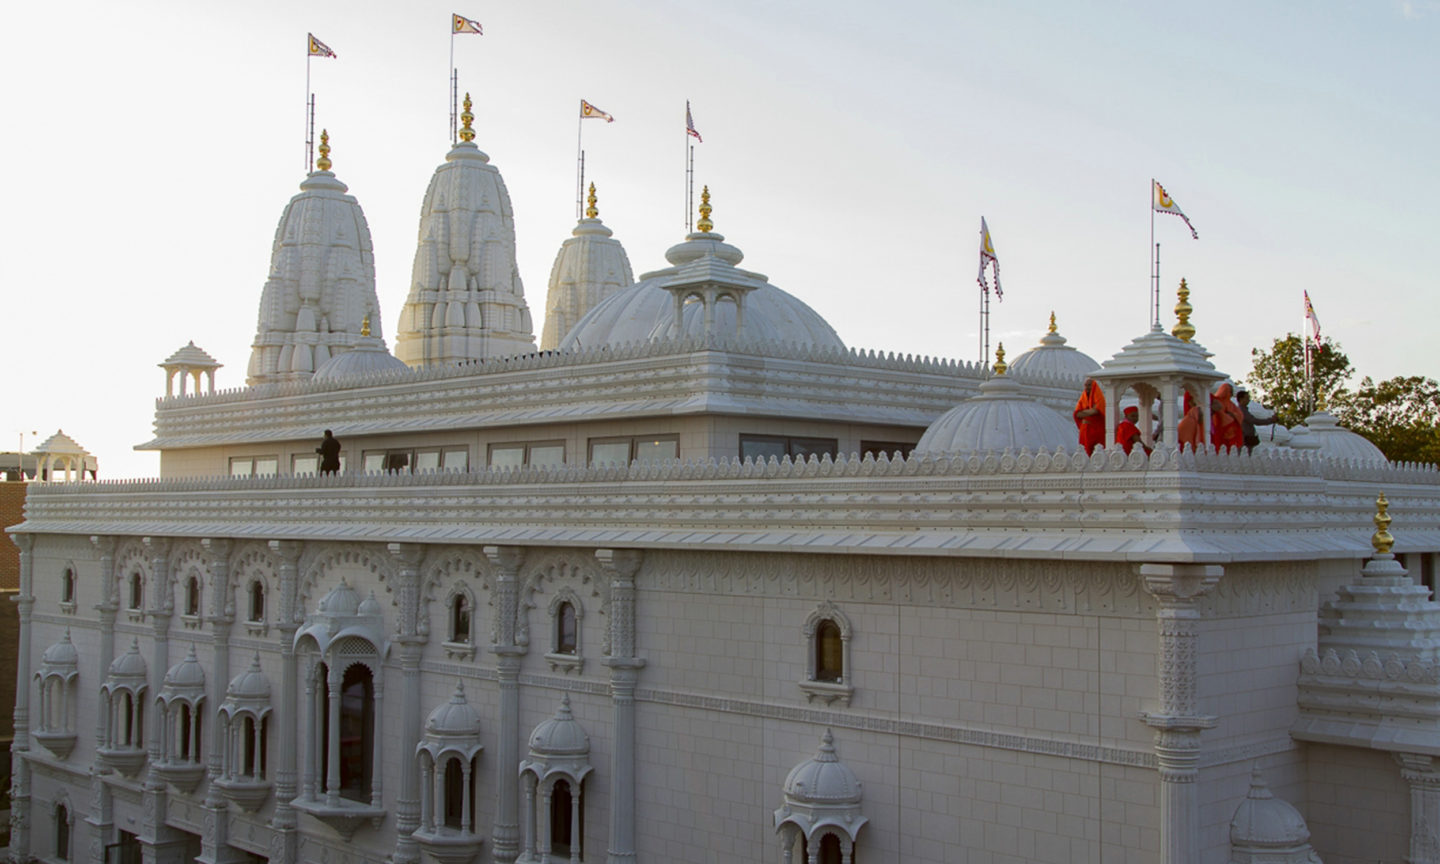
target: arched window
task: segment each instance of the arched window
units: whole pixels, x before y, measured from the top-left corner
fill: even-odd
[[[266,775],[266,766],[268,755],[268,715],[260,719],[259,736],[256,735],[256,718],[248,714],[244,716],[242,724],[240,772],[243,776],[263,780]]]
[[[321,737],[328,745],[322,749],[321,771],[328,788],[332,776],[330,760],[333,750],[338,761],[338,795],[347,799],[369,803],[371,799],[374,739],[374,694],[373,677],[369,668],[361,663],[347,667],[342,680],[339,695],[338,730],[333,737],[330,725],[331,711],[325,711]],[[330,698],[330,681],[327,667],[323,664],[323,695],[327,705]]]
[[[55,837],[54,842],[55,856],[58,861],[68,861],[70,857],[70,818],[69,811],[64,803],[58,803],[55,808],[54,821]]]
[[[840,627],[831,619],[825,619],[818,624],[814,640],[815,662],[815,671],[814,680],[833,683],[842,683],[844,678],[842,640]]]
[[[444,780],[443,823],[445,827],[456,829],[467,829],[475,824],[474,812],[475,800],[475,770],[467,771],[458,757],[452,757],[445,761]],[[468,801],[469,813],[464,812]]]
[[[73,568],[68,567],[63,571],[62,580],[61,603],[73,605],[75,603],[76,591],[76,578]]]
[[[570,602],[563,602],[558,607],[555,619],[556,631],[555,653],[573,655],[577,653],[578,639],[578,631],[575,607]]]
[[[583,859],[583,849],[584,815],[583,808],[575,807],[578,802],[572,793],[569,781],[561,778],[554,783],[550,800],[550,852],[557,858]],[[579,847],[576,854],[572,854],[572,847]]]
[[[198,616],[200,612],[201,601],[199,579],[192,574],[186,581],[185,591],[184,614],[188,616]]]
[[[250,583],[248,591],[248,622],[262,622],[265,618],[265,588],[263,583],[257,579]]]
[[[842,849],[840,840],[835,834],[827,833],[822,837],[820,847],[819,864],[844,864],[842,857]]]
[[[129,578],[129,609],[133,611],[138,611],[142,609],[143,605],[143,580],[140,572],[136,571],[131,574]]]
[[[469,598],[464,594],[458,592],[452,596],[451,611],[451,625],[450,642],[468,644],[471,640],[471,611]]]

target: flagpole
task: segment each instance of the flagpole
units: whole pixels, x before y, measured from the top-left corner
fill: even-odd
[[[310,36],[307,35],[305,101],[306,106],[304,123],[305,137],[305,173],[309,173],[311,165],[311,126],[313,122],[313,95],[311,91],[310,64],[312,55],[310,51]]]
[[[1150,245],[1154,251],[1154,259],[1152,259],[1152,275],[1151,324],[1154,328],[1159,325],[1159,275],[1158,246],[1155,242],[1154,230],[1155,226],[1154,216],[1155,212],[1154,199],[1156,181],[1152,176],[1151,186],[1149,192],[1153,202],[1150,208]]]
[[[1300,336],[1304,347],[1304,359],[1305,397],[1304,401],[1307,415],[1313,412],[1313,391],[1312,380],[1313,372],[1311,350],[1311,341],[1308,331],[1310,327],[1310,318],[1308,308],[1302,311],[1302,324]]]
[[[452,147],[458,140],[457,136],[456,111],[456,93],[457,71],[454,65],[454,37],[455,33],[454,18],[452,12],[450,31],[450,51],[448,67],[450,72],[449,79],[449,85],[451,98],[450,129],[452,136]]]

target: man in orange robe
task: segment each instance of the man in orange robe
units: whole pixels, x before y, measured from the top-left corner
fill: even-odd
[[[1199,404],[1195,403],[1188,389],[1184,394],[1184,415],[1177,425],[1177,448],[1182,450],[1188,447],[1192,450],[1198,451],[1203,448],[1205,439],[1203,428],[1203,419]]]
[[[1244,447],[1243,413],[1232,399],[1233,388],[1230,383],[1225,382],[1218,387],[1213,395],[1211,408],[1212,418],[1211,441],[1221,452],[1231,447]]]
[[[1078,431],[1079,444],[1084,448],[1087,454],[1092,453],[1095,447],[1104,444],[1105,430],[1105,399],[1097,382],[1093,379],[1087,379],[1085,388],[1076,404],[1073,415]]]
[[[1125,453],[1129,454],[1136,443],[1141,442],[1141,434],[1136,422],[1139,416],[1137,406],[1129,406],[1124,409],[1124,417],[1116,427],[1116,443],[1123,448]]]

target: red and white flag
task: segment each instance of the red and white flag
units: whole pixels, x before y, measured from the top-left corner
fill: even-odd
[[[1319,322],[1308,294],[1308,290],[1303,290],[1304,300],[1305,314],[1311,329],[1311,338],[1317,351],[1323,350],[1323,345],[1321,337],[1321,328]]]
[[[987,265],[992,268],[995,285],[995,291],[997,299],[1003,300],[1003,293],[999,277],[998,260],[985,219],[982,215],[980,234],[979,267],[977,281],[984,292],[988,293],[989,285],[986,276]]]
[[[687,99],[686,108],[686,126],[687,134],[693,137],[698,141],[703,143],[703,139],[697,130],[694,124],[689,102]]]
[[[1179,216],[1191,231],[1193,239],[1198,239],[1198,234],[1188,218],[1168,194],[1159,182],[1152,179],[1153,189],[1153,211],[1167,213]]]
[[[336,53],[312,34],[307,34],[308,43],[308,55],[335,58],[337,57]]]
[[[581,119],[603,119],[607,122],[614,122],[614,117],[610,114],[602,110],[583,99],[580,100],[580,115]]]
[[[471,33],[479,35],[483,35],[483,28],[479,22],[460,15],[452,13],[452,33],[456,34]]]

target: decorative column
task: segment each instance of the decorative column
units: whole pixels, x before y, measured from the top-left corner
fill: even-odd
[[[30,773],[27,755],[29,748],[29,710],[32,651],[31,619],[34,605],[33,584],[33,534],[13,534],[10,539],[19,547],[20,582],[19,591],[13,599],[17,604],[19,621],[16,695],[13,714],[14,736],[11,749],[12,777],[10,812],[11,827],[10,860],[16,864],[23,864],[31,859],[30,840],[31,804]]]
[[[518,615],[518,572],[524,560],[524,548],[486,546],[484,552],[496,569],[494,639],[491,649],[496,658],[500,705],[500,727],[497,740],[496,816],[492,831],[492,858],[498,864],[512,864],[519,855],[518,784],[521,733],[519,723],[519,670],[526,647],[516,642],[516,627]]]
[[[142,860],[145,864],[178,864],[183,854],[183,843],[177,831],[167,825],[168,787],[157,769],[164,755],[169,714],[153,705],[147,737],[148,765],[142,785],[142,822],[140,835]],[[149,667],[150,685],[144,696],[137,699],[134,706],[138,718],[142,701],[151,700],[162,690],[165,676],[169,668],[168,635],[174,608],[173,588],[170,581],[169,554],[172,542],[169,538],[145,537],[142,541],[149,556],[152,600],[150,613],[153,629],[152,660]]]
[[[244,856],[228,844],[228,809],[217,783],[226,762],[225,753],[232,736],[229,722],[217,723],[220,718],[219,708],[224,702],[229,679],[229,651],[234,612],[229,570],[229,558],[233,543],[227,539],[202,539],[201,544],[206,551],[210,583],[211,606],[208,619],[213,635],[211,672],[209,678],[210,691],[204,719],[211,724],[211,738],[207,766],[208,786],[202,806],[205,812],[201,855],[196,859],[203,864],[231,864]]]
[[[115,618],[119,608],[118,586],[115,573],[115,554],[118,540],[112,536],[91,536],[90,541],[99,553],[101,600],[95,607],[98,614],[100,626],[99,657],[97,680],[103,680],[114,659]],[[86,820],[90,836],[90,862],[102,861],[104,847],[113,835],[113,802],[110,788],[101,777],[108,771],[97,758],[91,765],[91,807]],[[96,712],[95,740],[97,744],[107,742],[108,718],[114,710],[107,700]]]
[[[1224,569],[1216,565],[1175,564],[1142,564],[1138,569],[1146,589],[1159,602],[1156,614],[1159,633],[1158,675],[1160,691],[1160,711],[1142,713],[1142,720],[1154,730],[1161,785],[1161,864],[1189,864],[1200,861],[1198,795],[1196,789],[1201,730],[1214,727],[1217,718],[1196,713],[1198,619],[1197,599],[1216,585]]]
[[[596,550],[596,557],[611,580],[609,615],[611,652],[603,662],[611,671],[613,745],[610,799],[610,835],[608,853],[608,864],[632,864],[636,861],[635,842],[635,755],[636,751],[635,692],[639,670],[646,664],[636,653],[634,576],[643,560],[641,550]]]
[[[275,774],[276,805],[270,826],[274,831],[271,838],[271,864],[295,864],[298,849],[297,816],[292,803],[296,796],[297,756],[296,740],[299,721],[297,714],[297,660],[293,639],[303,616],[298,606],[298,563],[304,543],[292,540],[271,540],[269,546],[279,559],[278,573],[279,579],[278,627],[282,659],[282,681],[276,727],[280,737],[279,764]],[[332,759],[332,767],[339,761]]]
[[[1440,801],[1440,767],[1433,756],[1409,753],[1394,753],[1394,758],[1401,768],[1401,774],[1410,786],[1411,795],[1410,818],[1410,842],[1408,864],[1440,864]]]
[[[402,770],[400,788],[396,809],[397,838],[393,864],[418,864],[421,858],[419,847],[412,834],[420,826],[421,792],[415,766],[415,752],[421,737],[421,713],[420,660],[428,637],[419,628],[420,568],[426,548],[419,544],[391,543],[387,548],[399,565],[393,587],[399,612],[397,639],[403,686],[402,721],[400,748]],[[465,813],[468,820],[468,804]]]

